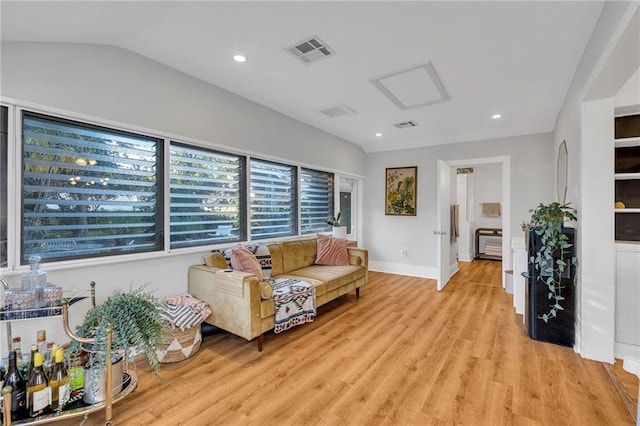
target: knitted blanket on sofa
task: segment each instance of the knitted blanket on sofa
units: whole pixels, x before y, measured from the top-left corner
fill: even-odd
[[[315,293],[313,285],[308,282],[300,280],[287,278],[270,279],[269,282],[273,289],[273,298],[275,302],[275,323],[274,332],[279,333],[295,326],[303,324],[307,322],[312,322],[316,314],[315,299]]]

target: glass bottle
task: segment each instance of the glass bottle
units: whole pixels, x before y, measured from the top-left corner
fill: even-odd
[[[42,293],[47,281],[47,273],[39,269],[39,264],[41,260],[41,257],[37,255],[32,255],[28,258],[30,265],[30,271],[22,275],[21,280],[21,290],[36,290],[36,307],[39,308],[43,306],[43,300]]]
[[[47,344],[46,339],[46,330],[38,330],[37,332],[37,336],[36,343],[37,341],[38,352],[42,353],[43,354],[45,353]]]
[[[53,349],[54,343],[49,341],[46,345],[46,349],[44,353],[43,370],[48,380],[50,377],[55,363],[54,356],[55,353]]]
[[[68,379],[67,371],[64,364],[64,351],[60,347],[55,353],[55,362],[49,383],[51,390],[51,408],[54,410],[62,410],[68,401],[70,396],[70,389]]]
[[[28,383],[32,376],[35,368],[35,362],[34,364],[35,356],[38,352],[38,347],[36,344],[32,344],[31,347],[31,353],[30,362],[28,365],[27,374],[26,372],[25,379],[27,383]]]
[[[50,390],[47,385],[48,383],[42,368],[43,362],[43,355],[37,351],[34,356],[34,364],[33,373],[27,382],[27,405],[30,417],[36,417],[43,414],[49,408],[51,399]]]
[[[23,359],[22,360],[21,341],[21,337],[17,336],[12,338],[12,350],[16,352],[16,364],[18,368],[22,363]]]
[[[5,386],[12,386],[11,399],[11,415],[12,421],[26,417],[26,384],[16,365],[16,356],[15,351],[10,351],[7,372],[5,379]]]

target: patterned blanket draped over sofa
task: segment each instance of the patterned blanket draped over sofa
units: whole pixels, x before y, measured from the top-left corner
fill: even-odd
[[[205,265],[194,265],[189,268],[188,287],[191,295],[209,304],[213,313],[204,322],[250,340],[257,338],[258,349],[262,350],[263,337],[265,332],[275,328],[275,306],[272,286],[267,282],[262,282],[253,274],[230,270],[226,258],[220,253],[215,252],[205,256]],[[368,264],[368,253],[366,249],[358,248],[348,248],[349,265],[315,265],[317,253],[316,238],[285,241],[266,244],[271,258],[271,279],[288,278],[303,280],[312,284],[314,288],[317,307],[354,290],[359,298],[359,288],[367,282]]]

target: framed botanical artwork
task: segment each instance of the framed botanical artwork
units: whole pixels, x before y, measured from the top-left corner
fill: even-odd
[[[385,215],[416,216],[417,178],[417,167],[408,167],[386,168],[385,210]]]

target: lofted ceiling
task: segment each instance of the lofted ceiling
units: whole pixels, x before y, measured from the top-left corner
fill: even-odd
[[[558,114],[578,64],[603,7],[603,2],[587,1],[440,2],[422,1],[289,2],[205,1],[193,2],[5,1],[0,2],[2,41],[36,41],[103,44],[121,47],[205,81],[361,146],[366,153],[553,131]],[[286,48],[314,35],[336,54],[305,65]],[[239,53],[248,57],[245,63],[233,62],[232,56]]]

